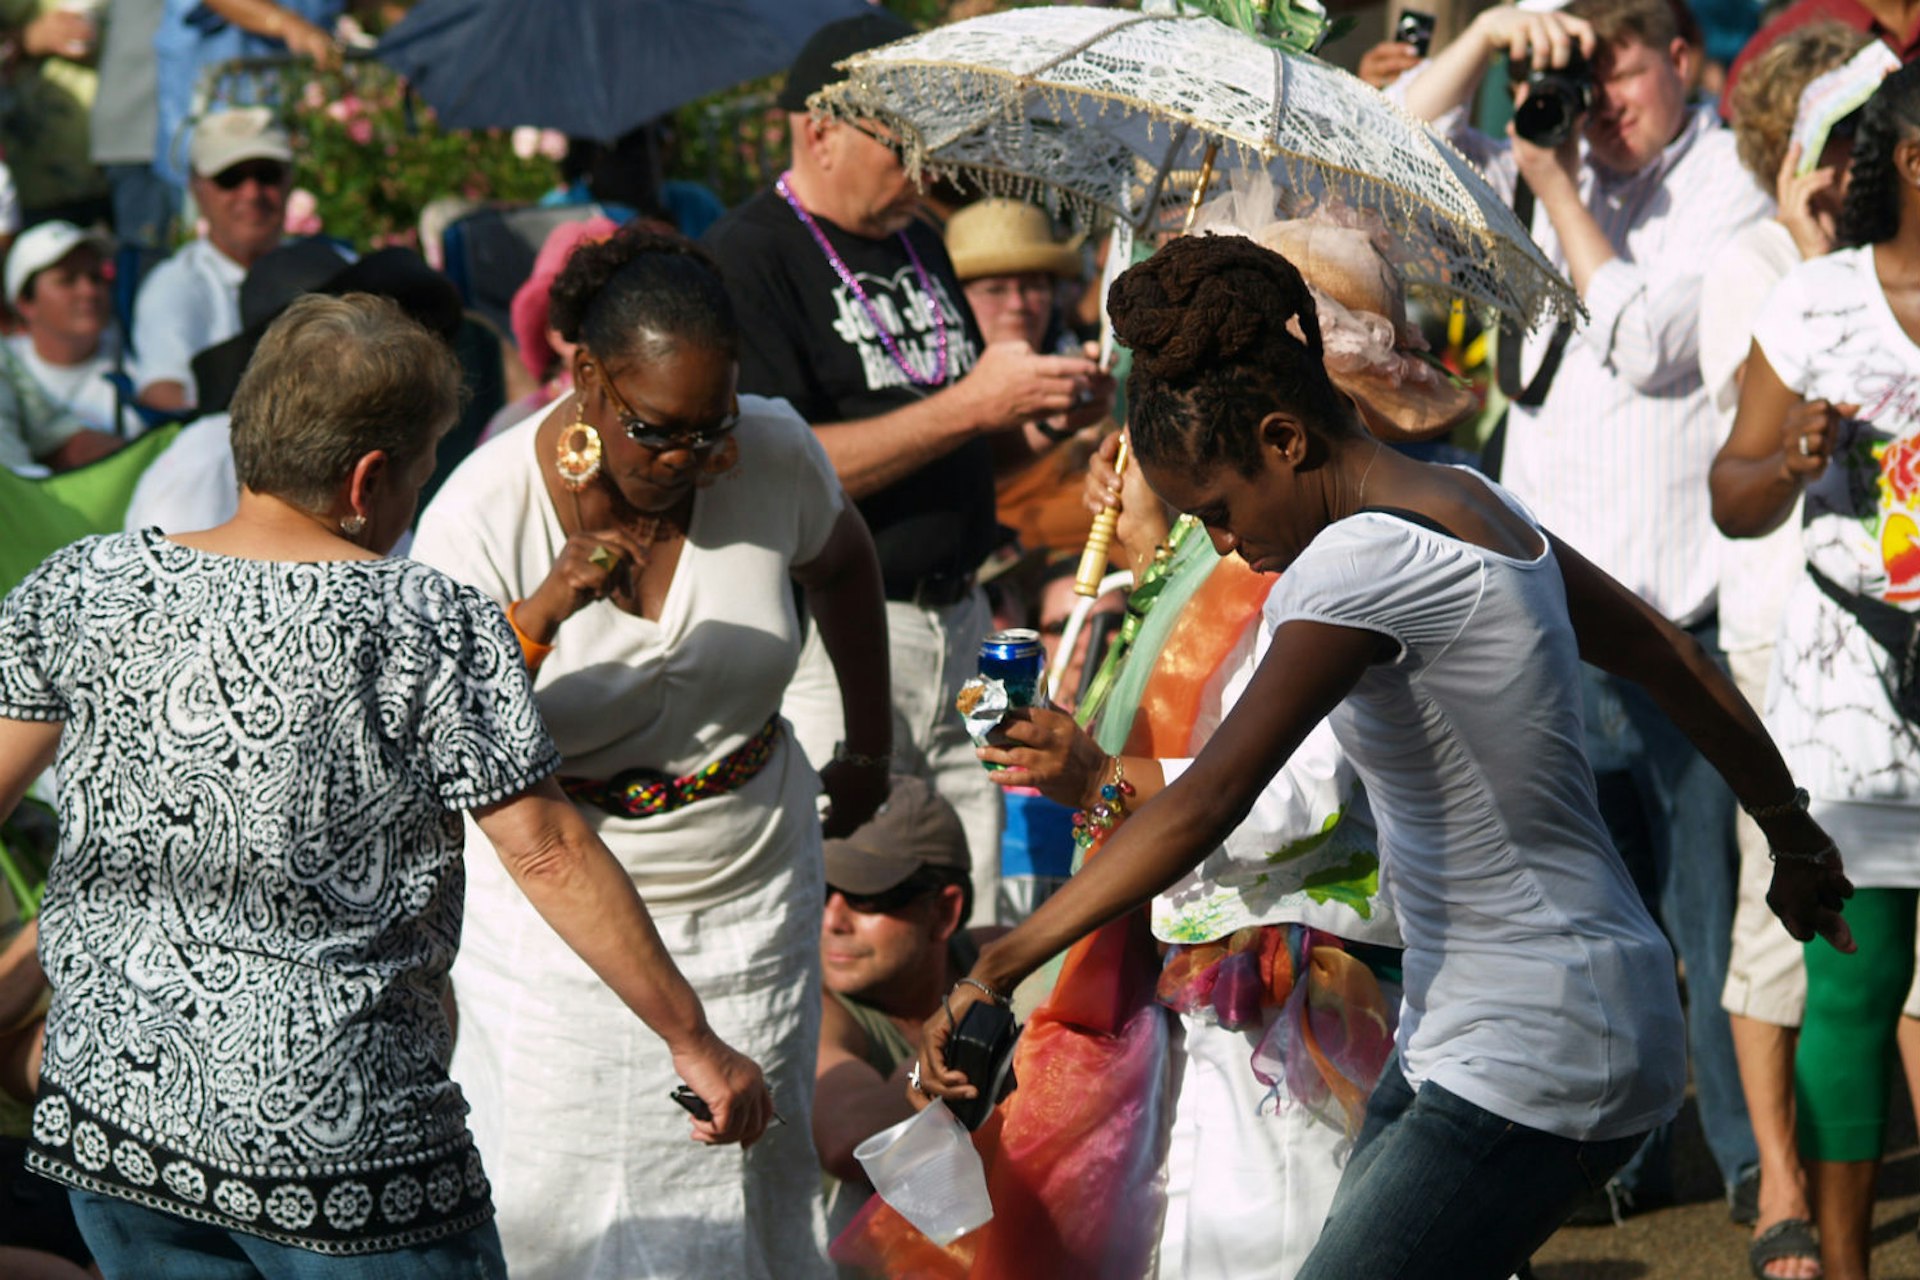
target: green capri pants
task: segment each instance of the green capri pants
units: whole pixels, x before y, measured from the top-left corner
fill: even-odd
[[[1795,1074],[1798,1144],[1804,1159],[1832,1162],[1875,1160],[1881,1157],[1892,1077],[1897,1068],[1896,1032],[1913,977],[1916,904],[1920,902],[1920,890],[1901,888],[1858,889],[1843,910],[1858,947],[1853,955],[1844,955],[1820,938],[1806,944],[1807,1003],[1796,1055]]]

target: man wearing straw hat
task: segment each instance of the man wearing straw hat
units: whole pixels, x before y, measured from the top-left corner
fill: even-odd
[[[706,236],[746,331],[740,363],[740,391],[787,398],[810,423],[873,532],[886,587],[895,721],[893,760],[864,762],[926,777],[954,804],[966,826],[979,901],[993,904],[1002,808],[951,705],[992,622],[973,573],[1001,538],[994,519],[992,436],[1071,408],[1097,372],[1088,359],[1037,354],[1024,342],[983,343],[937,234],[917,218],[917,194],[881,129],[811,116],[807,98],[839,77],[836,62],[914,31],[899,19],[878,11],[826,26],[801,49],[780,99],[792,131],[792,167],[776,183],[724,217]],[[817,636],[811,637],[783,708],[809,758],[821,766],[840,749],[838,690]]]

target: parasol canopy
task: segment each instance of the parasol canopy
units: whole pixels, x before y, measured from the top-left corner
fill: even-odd
[[[375,55],[405,76],[446,126],[460,128],[538,126],[608,142],[683,104],[747,80],[785,69],[810,35],[829,22],[871,11],[862,0],[551,0],[422,0],[379,43]]]
[[[1276,216],[1297,219],[1317,212],[1374,211],[1404,251],[1397,264],[1409,286],[1503,312],[1522,326],[1577,313],[1579,300],[1486,179],[1444,139],[1357,78],[1310,55],[1293,51],[1204,15],[1060,6],[1011,10],[941,27],[850,58],[848,79],[811,99],[816,111],[886,124],[897,133],[909,172],[970,177],[996,193],[1039,197],[1082,222],[1104,208],[1145,234],[1156,230],[1166,211],[1184,204],[1217,152],[1223,166],[1266,169],[1281,193]]]

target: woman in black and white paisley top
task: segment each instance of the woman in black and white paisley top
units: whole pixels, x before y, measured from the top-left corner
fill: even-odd
[[[236,518],[215,529],[166,538],[156,530],[83,540],[53,555],[0,606],[0,816],[49,763],[58,773],[61,843],[43,901],[41,956],[54,990],[28,1164],[70,1188],[78,1222],[106,1276],[504,1276],[488,1184],[465,1124],[467,1105],[446,1070],[453,1034],[441,1000],[460,934],[464,889],[462,812],[471,812],[535,907],[673,1051],[675,1067],[713,1113],[691,1127],[699,1142],[753,1142],[772,1116],[760,1069],[715,1036],[632,885],[550,776],[560,760],[536,709],[517,641],[496,604],[426,565],[382,555],[408,525],[458,401],[460,375],[449,351],[385,300],[352,295],[300,300],[268,332],[233,401],[233,447],[243,491]]]

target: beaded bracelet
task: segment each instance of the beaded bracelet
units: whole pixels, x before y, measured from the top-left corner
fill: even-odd
[[[867,754],[855,752],[848,749],[843,741],[835,745],[832,757],[833,762],[844,763],[863,768],[890,768],[892,760],[891,753],[881,754]]]
[[[1807,812],[1810,805],[1810,795],[1804,787],[1797,787],[1786,801],[1768,805],[1758,806],[1740,805],[1749,817],[1757,821]]]
[[[1127,816],[1127,798],[1135,794],[1135,787],[1125,779],[1122,756],[1111,756],[1112,779],[1099,788],[1099,800],[1093,805],[1074,814],[1072,835],[1076,847],[1084,852],[1100,841]]]
[[[1812,851],[1787,850],[1769,847],[1769,858],[1776,862],[1783,860],[1818,865],[1824,864],[1829,855],[1838,855],[1837,846],[1830,841],[1820,849]]]
[[[969,976],[960,978],[956,983],[956,988],[960,985],[970,986],[978,990],[1002,1007],[1011,1007],[1011,996],[1000,992],[979,980]]]

